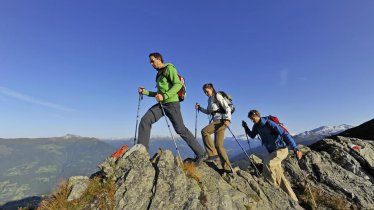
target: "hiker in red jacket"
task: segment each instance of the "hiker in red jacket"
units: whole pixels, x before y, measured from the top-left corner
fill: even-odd
[[[297,146],[295,142],[288,132],[278,124],[271,120],[270,117],[261,117],[259,112],[256,110],[252,110],[248,112],[248,117],[254,124],[251,131],[244,120],[242,124],[248,136],[249,135],[251,138],[255,138],[258,134],[261,137],[262,143],[266,148],[270,154],[263,160],[263,174],[265,179],[284,190],[293,200],[298,201],[296,196],[292,189],[290,184],[283,174],[283,170],[281,165],[281,161],[287,158],[288,154],[288,149],[287,144],[291,146],[295,152],[298,159],[301,159],[302,155]]]

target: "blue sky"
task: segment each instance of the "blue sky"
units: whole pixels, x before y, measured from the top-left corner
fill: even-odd
[[[0,138],[61,136],[70,133],[84,136],[105,137],[133,137],[135,126],[138,95],[136,91],[138,86],[154,89],[155,70],[149,65],[148,54],[155,51],[161,52],[167,62],[172,62],[187,81],[188,96],[181,106],[186,125],[193,133],[195,118],[194,102],[206,104],[207,98],[200,87],[207,82],[212,82],[218,90],[224,90],[232,95],[237,109],[233,116],[232,130],[237,134],[242,134],[241,122],[251,108],[256,108],[264,115],[272,114],[278,116],[292,133],[298,133],[324,125],[352,124],[357,125],[373,118],[374,96],[374,26],[373,0],[355,1],[336,0],[326,1],[247,1],[164,1],[14,1],[0,1]],[[164,119],[153,126],[152,135],[167,135],[168,131]],[[141,104],[140,116],[155,102],[153,98],[145,97]],[[207,117],[199,113],[198,122],[199,130],[208,123]]]

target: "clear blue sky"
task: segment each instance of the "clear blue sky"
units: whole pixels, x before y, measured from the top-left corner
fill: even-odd
[[[233,116],[232,128],[236,134],[242,134],[241,120],[245,119],[249,109],[256,108],[264,115],[271,114],[278,116],[294,134],[325,125],[351,124],[355,126],[374,117],[374,94],[374,0],[352,1],[339,0],[323,1],[262,1],[254,0],[232,1],[209,0],[205,1],[90,1],[30,1],[0,1],[0,138],[61,136],[70,133],[84,136],[105,137],[130,137],[134,135],[138,95],[137,86],[144,86],[149,89],[154,89],[155,70],[149,65],[148,54],[154,51],[161,52],[167,62],[172,62],[186,79],[188,87],[187,100],[181,105],[186,125],[194,132],[195,111],[193,107],[195,102],[206,104],[207,98],[200,87],[207,82],[212,82],[218,90],[225,90],[233,96],[237,110]],[[152,135],[169,135],[163,118],[154,127]],[[141,105],[140,116],[156,101],[146,96]],[[199,114],[199,131],[207,122],[207,117]]]

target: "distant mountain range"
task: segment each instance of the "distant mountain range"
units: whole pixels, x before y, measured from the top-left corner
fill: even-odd
[[[17,200],[27,197],[49,193],[56,185],[60,181],[74,175],[88,175],[97,171],[96,165],[102,161],[115,150],[113,147],[94,138],[87,138],[74,135],[67,135],[62,137],[45,138],[29,139],[25,138],[13,139],[0,139],[0,206],[6,202]]]
[[[30,139],[25,138],[19,139],[0,139],[0,205],[10,201],[17,200],[27,197],[46,194],[52,190],[60,180],[71,176],[80,175],[88,175],[93,173],[97,170],[94,166],[125,144],[132,147],[134,138],[120,139],[104,139],[88,138],[69,134],[61,137]],[[232,162],[245,158],[244,149],[249,155],[252,154],[262,157],[268,153],[261,143],[260,139],[252,139],[248,142],[245,135],[237,135],[238,143],[230,134],[225,138],[224,146]],[[327,136],[330,136],[353,127],[348,125],[341,125],[339,126],[323,126],[313,130],[304,132],[294,136],[297,142],[303,144],[308,145]],[[170,150],[175,154],[176,150],[173,141],[168,137],[155,137],[150,140],[150,149],[149,153],[152,155],[156,153],[158,148]],[[185,142],[178,137],[176,139],[178,147],[183,158],[194,158],[194,154]],[[202,140],[198,139],[200,145],[203,145]]]
[[[374,124],[374,119],[371,120],[366,122],[358,126],[347,130],[339,134],[341,136],[358,138],[368,140],[374,140],[374,128],[373,130]]]
[[[325,137],[332,136],[340,133],[346,130],[355,127],[350,125],[342,124],[343,125],[335,126],[322,126],[312,130],[303,132],[299,134],[294,136],[295,141],[299,144],[308,145],[312,144],[324,138]]]

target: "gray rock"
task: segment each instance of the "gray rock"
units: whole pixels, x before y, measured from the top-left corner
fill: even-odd
[[[68,180],[68,187],[70,190],[67,200],[67,201],[71,201],[80,198],[86,190],[88,186],[89,180],[89,178],[84,176],[73,176],[75,177],[70,177]]]
[[[259,174],[261,170],[262,172],[262,159],[251,153],[250,158],[251,161],[247,158],[239,160],[233,163],[232,164],[233,167],[238,167],[243,170],[247,170],[251,172],[251,174],[257,174],[257,170]]]
[[[200,202],[199,198],[201,190],[198,183],[195,179],[188,178],[182,168],[178,166],[177,161],[174,157],[171,151],[165,151],[152,159],[155,161],[156,175],[156,182],[153,189],[153,197],[150,204],[150,209],[201,209],[202,205]]]
[[[316,179],[319,178],[319,182],[325,184],[340,194],[345,196],[348,199],[350,199],[357,204],[365,208],[374,208],[374,193],[371,182],[345,169],[339,165],[327,158],[323,157],[318,157],[318,154],[314,153],[311,157],[315,172],[314,175]],[[351,196],[356,195],[358,196]]]
[[[203,164],[198,168],[197,173],[199,173],[201,178],[202,198],[204,206],[208,209],[246,209],[245,205],[250,205],[250,200],[247,195],[239,191],[234,188],[223,179],[218,172],[209,167],[205,164]]]
[[[295,202],[284,192],[279,188],[259,177],[253,176],[253,171],[238,170],[236,175],[222,175],[204,163],[194,169],[193,176],[187,173],[178,165],[177,160],[170,151],[159,151],[151,160],[144,146],[136,145],[127,151],[117,159],[111,156],[98,166],[102,169],[98,173],[103,181],[114,180],[116,184],[115,203],[115,209],[226,209],[300,209],[305,208],[310,209],[310,205],[300,196],[305,196],[305,184],[317,194],[315,198],[319,209],[329,209],[338,207],[334,200],[341,202],[344,208],[356,208],[367,209],[374,208],[374,193],[372,172],[374,147],[373,143],[357,139],[339,137],[335,139],[326,139],[311,146],[312,150],[307,147],[300,147],[304,154],[303,159],[298,162],[292,152],[282,164],[285,173],[300,201],[302,206]],[[70,178],[69,185],[72,189],[68,200],[78,199],[87,186],[88,178]],[[360,150],[351,150],[351,144],[360,145]],[[93,201],[90,209],[98,209],[97,202]],[[242,160],[239,165],[248,165],[249,160]]]
[[[374,200],[373,181],[367,167],[363,166],[367,161],[359,160],[358,155],[359,151],[353,151],[348,145],[355,144],[366,145],[367,142],[355,140],[347,138],[338,138],[337,140],[331,139],[325,139],[312,146],[313,150],[304,156],[299,166],[293,154],[286,159],[283,165],[287,175],[294,186],[300,186],[300,183],[306,181],[310,184],[312,188],[318,191],[320,195],[316,198],[319,208],[326,208],[327,202],[318,202],[318,198],[323,200],[323,197],[329,197],[334,198],[346,204],[346,208],[360,208],[369,209],[374,208]],[[304,179],[303,170],[308,180]],[[367,153],[372,154],[374,150],[371,150]]]
[[[264,181],[263,177],[255,177],[244,171],[240,170],[237,177],[229,181],[230,184],[240,191],[244,193],[251,199],[249,206],[253,209],[303,209],[294,201],[283,191],[277,187],[274,186],[268,182]]]
[[[119,158],[115,162],[113,170],[106,170],[109,171],[114,171],[113,174],[107,174],[107,177],[116,180],[117,190],[115,194],[116,209],[130,209],[134,210],[139,209],[147,209],[151,200],[153,195],[152,191],[156,176],[155,169],[149,159],[149,155],[144,146],[140,145],[137,145],[132,148],[126,152]]]

